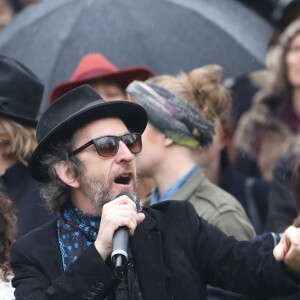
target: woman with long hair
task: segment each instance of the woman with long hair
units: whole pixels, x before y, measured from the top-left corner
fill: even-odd
[[[267,180],[271,179],[274,166],[279,157],[293,151],[297,147],[300,129],[300,26],[300,20],[298,19],[289,25],[281,35],[277,50],[276,51],[278,56],[274,79],[270,85],[258,92],[253,101],[251,108],[242,116],[236,130],[235,137],[235,144],[238,148],[251,154],[256,157],[263,178]]]
[[[0,300],[9,300],[13,299],[13,289],[11,285],[11,280],[13,275],[11,269],[8,259],[9,255],[10,245],[14,242],[15,238],[16,230],[16,222],[15,207],[12,201],[6,196],[1,186],[0,191],[0,292]]]

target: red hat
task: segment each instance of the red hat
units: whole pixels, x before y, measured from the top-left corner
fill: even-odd
[[[99,53],[91,53],[83,56],[73,74],[70,80],[61,84],[57,85],[52,91],[50,97],[50,103],[52,103],[58,98],[70,90],[83,84],[89,83],[91,80],[100,79],[105,79],[117,81],[124,89],[134,80],[138,80],[142,81],[146,80],[154,75],[153,71],[145,67],[139,66],[129,68],[119,69],[114,65],[103,55]]]

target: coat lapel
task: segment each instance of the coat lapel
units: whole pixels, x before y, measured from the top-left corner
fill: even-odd
[[[144,221],[137,228],[131,241],[131,244],[134,255],[139,281],[144,300],[163,299],[167,299],[167,293],[163,269],[164,264],[162,250],[162,244],[160,232],[155,231],[156,223],[152,217],[145,213],[146,217]]]

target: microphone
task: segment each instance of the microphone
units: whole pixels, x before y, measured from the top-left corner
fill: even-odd
[[[123,226],[118,228],[115,232],[113,236],[113,244],[111,256],[111,259],[114,266],[115,276],[120,280],[122,280],[124,275],[124,267],[127,262],[128,258],[128,252],[127,254],[128,246],[129,234],[127,226]],[[132,196],[126,193],[119,193],[116,198],[121,197],[119,196],[125,195],[129,197],[133,202],[135,202]]]

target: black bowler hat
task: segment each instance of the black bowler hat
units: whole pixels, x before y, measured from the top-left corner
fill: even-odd
[[[1,55],[0,56],[0,116],[6,117],[24,125],[27,125],[35,127],[37,123],[37,117],[41,102],[44,89],[44,86],[36,75],[26,67],[14,59]]]
[[[106,117],[117,117],[121,119],[130,131],[135,132],[142,133],[147,125],[148,118],[145,109],[141,106],[127,100],[107,101],[103,100],[95,90],[90,85],[86,84],[69,91],[59,98],[44,112],[39,121],[37,126],[36,133],[38,145],[33,153],[29,162],[29,167],[32,177],[38,181],[47,182],[49,178],[46,167],[41,164],[41,157],[49,152],[51,142],[55,144],[71,137],[75,131],[89,122]]]

